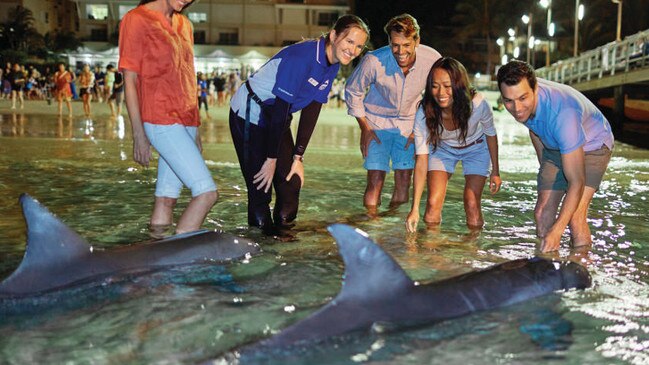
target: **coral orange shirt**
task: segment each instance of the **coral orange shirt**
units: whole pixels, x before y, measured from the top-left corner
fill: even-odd
[[[119,47],[120,54],[119,71],[129,70],[138,74],[138,96],[141,118],[143,122],[166,125],[173,124],[182,124],[188,126],[199,126],[196,74],[194,67],[193,42],[193,33],[190,21],[184,15],[173,13],[171,25],[163,14],[143,6],[137,6],[124,16],[120,24]]]

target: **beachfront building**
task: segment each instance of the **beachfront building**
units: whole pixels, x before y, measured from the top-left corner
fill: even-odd
[[[0,24],[8,21],[10,10],[14,9],[18,6],[21,6],[32,11],[34,19],[34,26],[39,33],[44,35],[48,33],[51,34],[58,31],[71,31],[76,32],[78,27],[78,18],[75,3],[69,0],[0,0]]]
[[[283,46],[297,42],[305,38],[317,37],[328,30],[338,17],[351,11],[350,0],[201,0],[188,8],[185,13],[194,24],[196,67],[198,71],[211,71],[215,68],[226,70],[238,69],[244,65],[256,69]],[[110,60],[116,60],[117,54],[115,47],[120,20],[126,13],[137,5],[139,1],[135,0],[116,1],[112,0],[54,0],[74,2],[78,16],[77,36],[84,41],[85,48],[70,55],[70,62],[105,63]]]

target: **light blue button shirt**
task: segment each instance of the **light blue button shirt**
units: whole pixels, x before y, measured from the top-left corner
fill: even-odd
[[[416,56],[415,63],[405,76],[392,53],[390,46],[380,48],[365,55],[348,80],[345,91],[345,99],[348,109],[348,114],[357,118],[366,117],[372,129],[398,129],[402,135],[407,136],[411,134],[413,128],[415,114],[425,86],[427,77],[434,62],[441,57],[440,53],[428,46],[420,45],[415,48]]]
[[[537,79],[537,105],[534,116],[523,124],[534,132],[540,139],[547,149],[558,150],[564,155],[582,146],[586,152],[600,149],[604,145],[613,150],[614,139],[610,124],[599,109],[581,93],[569,86],[542,79]]]

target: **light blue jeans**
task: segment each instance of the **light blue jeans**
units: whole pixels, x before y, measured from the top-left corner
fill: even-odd
[[[197,127],[187,127],[180,124],[160,125],[143,122],[145,132],[152,146],[156,149],[160,156],[158,163],[158,170],[155,197],[179,198],[183,184],[190,189],[193,197],[200,195],[207,192],[217,190],[216,185],[195,142]]]

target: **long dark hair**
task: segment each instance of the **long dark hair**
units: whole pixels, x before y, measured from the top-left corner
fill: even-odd
[[[433,77],[436,69],[441,69],[446,71],[449,75],[451,82],[453,95],[452,114],[453,123],[460,130],[458,141],[464,144],[468,131],[468,123],[473,109],[472,102],[473,96],[477,93],[474,87],[470,84],[467,72],[463,65],[455,59],[450,57],[443,57],[436,61],[432,67],[427,77],[426,86],[423,98],[420,104],[423,108],[429,133],[429,138],[428,143],[432,144],[434,150],[436,149],[441,137],[443,129],[442,116],[442,109],[435,100],[432,90],[433,86]]]
[[[340,35],[344,34],[351,28],[357,28],[361,30],[366,33],[369,39],[370,32],[369,28],[365,22],[359,17],[355,15],[349,14],[345,14],[338,18],[332,29],[336,32],[336,35]],[[330,38],[328,32],[325,36],[325,44],[330,44]]]

